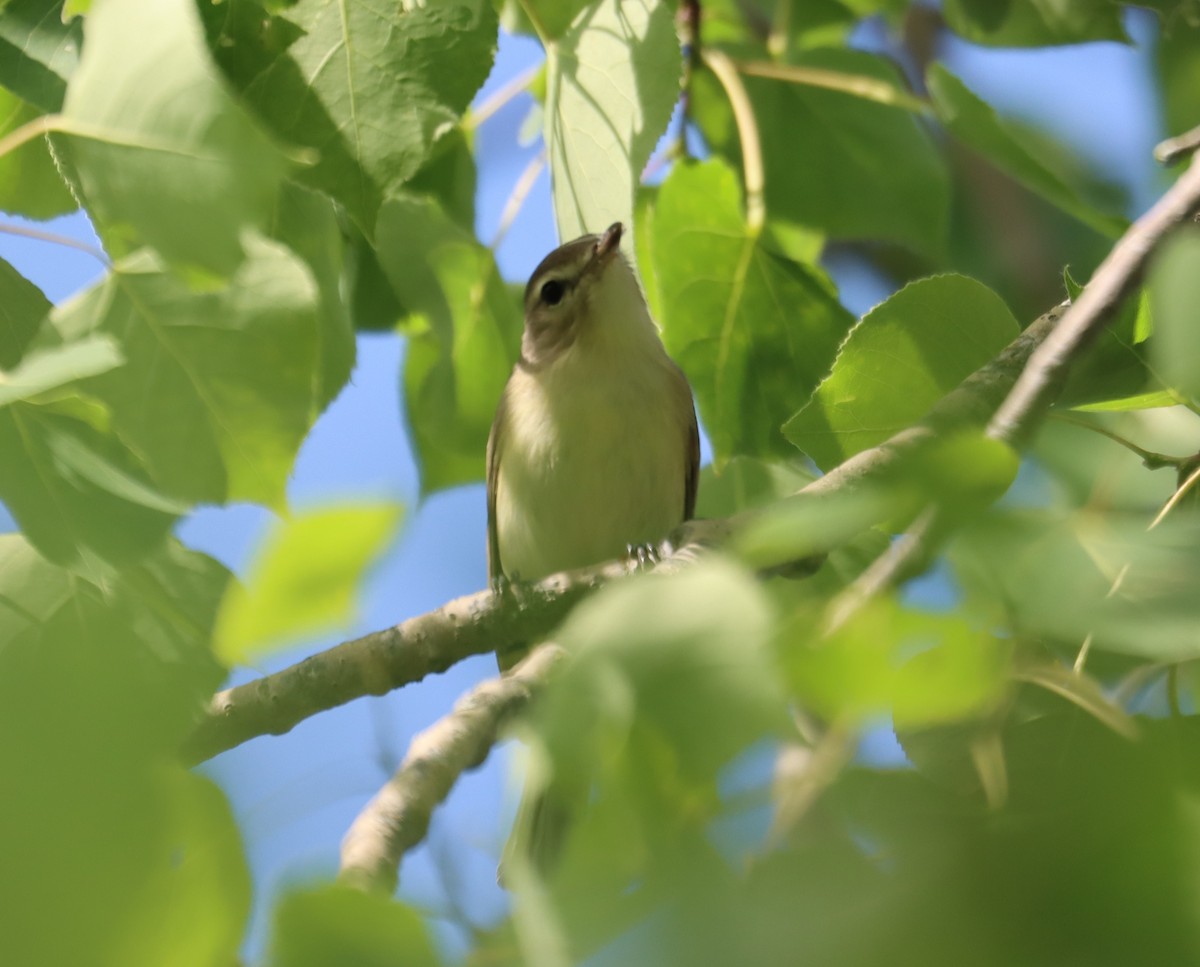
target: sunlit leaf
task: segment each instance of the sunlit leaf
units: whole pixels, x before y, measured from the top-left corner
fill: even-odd
[[[934,403],[994,356],[1018,334],[1019,327],[1005,303],[986,286],[963,276],[945,275],[913,282],[872,310],[857,323],[838,352],[833,368],[807,403],[783,427],[786,437],[827,470],[852,454],[879,443],[923,417]]]
[[[163,492],[192,502],[246,499],[279,506],[295,453],[315,415],[319,376],[318,294],[311,275],[300,259],[276,243],[247,237],[247,258],[228,283],[200,292],[191,290],[148,252],[139,252],[118,264],[106,280],[57,309],[51,318],[56,335],[67,342],[97,333],[114,337],[128,364],[119,372],[86,381],[86,391],[106,403],[121,434],[136,450]]]
[[[121,364],[123,359],[114,340],[106,336],[96,336],[58,347],[29,353],[16,368],[8,372],[0,371],[0,407],[22,399],[28,399],[46,391],[69,384],[78,380],[108,372]]]
[[[281,14],[280,20],[291,27],[291,43],[252,79],[244,79],[246,96],[270,128],[284,141],[316,150],[316,163],[300,173],[305,182],[334,196],[348,208],[364,231],[370,233],[380,201],[423,167],[436,142],[451,129],[489,73],[497,41],[497,17],[489,0],[379,5],[318,0],[300,0]]]
[[[353,620],[356,592],[365,571],[375,562],[393,538],[401,513],[399,505],[347,505],[297,513],[268,533],[249,568],[244,584],[231,586],[221,609],[216,635],[216,653],[227,664],[249,664],[265,653],[299,637],[346,626]]]
[[[777,427],[804,402],[829,367],[852,319],[837,301],[831,283],[817,269],[787,260],[766,247],[745,225],[736,174],[716,159],[696,165],[677,165],[663,185],[653,209],[653,249],[666,346],[691,380],[719,465],[733,455],[787,455],[788,448]]]
[[[249,226],[262,225],[270,211],[287,165],[284,158],[227,93],[205,48],[199,20],[191,0],[158,0],[149,6],[137,0],[108,0],[87,18],[86,50],[68,89],[54,143],[67,160],[98,231],[112,254],[121,256],[141,244],[153,245],[171,262],[228,275],[242,258],[241,233]]]
[[[603,0],[581,14],[560,38],[547,46],[546,132],[556,221],[560,239],[566,241],[590,232],[600,232],[617,220],[627,225],[632,221],[635,190],[643,168],[666,125],[679,94],[681,59],[669,5],[648,0]]]

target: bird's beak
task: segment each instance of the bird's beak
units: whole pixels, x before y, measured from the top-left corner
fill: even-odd
[[[596,244],[594,252],[595,260],[604,261],[612,254],[618,250],[623,230],[622,222],[614,222],[605,232]]]

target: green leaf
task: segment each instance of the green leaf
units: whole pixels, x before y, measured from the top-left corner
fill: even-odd
[[[545,139],[548,147],[554,207],[559,236],[564,242],[590,232],[601,232],[612,222],[632,223],[634,197],[641,173],[668,121],[679,95],[682,64],[670,6],[650,0],[602,0],[575,20],[561,38],[547,45],[547,94]]]
[[[1107,40],[1130,42],[1121,21],[1122,6],[1110,0],[984,0],[946,0],[943,11],[948,26],[967,40],[986,45],[1008,47],[1037,47]]]
[[[753,742],[786,726],[786,709],[769,641],[775,617],[763,590],[748,572],[715,557],[671,576],[654,575],[610,585],[574,610],[555,638],[573,657],[550,683],[532,714],[533,751],[548,760],[556,789],[591,789],[593,778],[602,778],[562,856],[569,878],[586,884],[589,871],[610,880],[616,856],[670,856],[672,837],[688,824],[703,824],[721,810],[714,790],[718,771]],[[614,815],[625,819],[614,827]]]
[[[1200,305],[1200,231],[1186,226],[1166,241],[1155,257],[1151,269],[1149,284],[1155,323],[1155,335],[1150,347],[1155,369],[1165,383],[1195,400],[1200,400],[1200,333],[1196,324],[1197,309]]]
[[[653,254],[660,295],[665,345],[691,380],[719,467],[732,455],[790,455],[778,427],[809,395],[830,366],[839,345],[853,320],[837,301],[831,284],[817,269],[786,260],[769,249],[745,226],[736,174],[722,162],[714,159],[700,164],[676,166],[662,186],[653,212]]]
[[[1084,199],[1077,188],[1066,181],[1056,172],[1045,166],[1037,153],[1030,151],[1023,143],[1018,129],[999,118],[994,109],[974,94],[954,75],[941,65],[934,63],[927,72],[927,84],[939,118],[953,136],[965,145],[977,151],[993,164],[1030,190],[1100,234],[1114,239],[1122,234],[1128,223],[1124,218],[1099,211]]]
[[[436,142],[451,129],[487,76],[494,57],[498,31],[496,15],[490,0],[446,0],[436,3],[376,4],[327,0],[300,0],[279,18],[292,26],[293,42],[249,83],[244,94],[279,138],[316,150],[316,164],[300,173],[304,181],[342,201],[365,233],[370,236],[381,200],[413,176],[425,164]]]
[[[122,573],[99,567],[95,582],[47,563],[18,535],[0,535],[0,734],[21,739],[0,741],[0,772],[21,779],[21,793],[0,797],[0,851],[5,857],[0,896],[5,911],[4,954],[21,963],[87,963],[107,967],[150,967],[167,962],[188,965],[228,963],[238,945],[249,908],[249,880],[235,825],[221,793],[207,780],[188,775],[176,765],[177,746],[223,674],[207,649],[213,611],[227,574],[216,562],[175,546]],[[53,929],[65,909],[75,910],[71,931]],[[88,789],[88,809],[78,809],[78,790]]]
[[[1117,412],[1159,408],[1177,405],[1178,399],[1174,393],[1167,391],[1159,391],[1124,397],[1109,401],[1078,405],[1072,408],[1085,412],[1093,411],[1102,412],[1106,411]]]
[[[789,680],[803,705],[830,721],[861,722],[890,711],[898,728],[916,728],[982,716],[996,707],[1004,694],[1007,683],[1010,647],[959,615],[940,615],[902,608],[890,596],[871,601],[831,637],[815,636],[810,615],[803,612],[782,635]]]
[[[0,371],[0,407],[67,385],[81,379],[98,375],[120,366],[124,361],[115,342],[107,336],[96,336],[58,347],[29,353],[16,368],[8,372]]]
[[[520,5],[523,12],[544,42],[559,38],[583,10],[593,3],[593,0],[529,0]]]
[[[265,538],[249,568],[244,585],[231,585],[222,606],[216,632],[215,652],[227,665],[247,664],[297,638],[348,626],[355,619],[355,594],[365,572],[378,559],[393,538],[402,510],[395,504],[337,506],[294,514],[273,529]]]
[[[276,243],[247,235],[247,259],[228,282],[205,292],[193,292],[146,251],[118,263],[107,280],[56,310],[50,318],[57,335],[67,342],[98,332],[115,337],[128,364],[119,371],[87,380],[83,388],[109,407],[117,431],[141,457],[161,491],[189,502],[221,502],[243,499],[281,507],[286,480],[297,450],[315,416],[319,376],[318,294],[310,273],[298,258]]]
[[[441,967],[443,962],[435,952],[425,924],[416,912],[390,898],[372,895],[348,887],[335,885],[294,892],[285,897],[276,910],[270,960],[271,967],[326,967],[334,963],[352,964],[356,967],[393,967],[401,963],[407,967]]]
[[[44,138],[36,138],[0,156],[0,210],[37,220],[44,220],[75,210],[78,206],[56,166]],[[5,90],[0,89],[0,139],[40,116],[39,110]]]
[[[286,164],[283,157],[228,95],[209,58],[194,5],[188,0],[158,0],[149,6],[138,0],[108,0],[87,18],[86,50],[69,86],[54,141],[70,169],[108,251],[121,256],[144,242],[157,248],[170,262],[228,275],[242,258],[241,234],[249,227],[263,225],[272,209]]]
[[[785,436],[826,470],[853,454],[877,444],[920,419],[934,403],[1006,346],[1020,330],[1004,302],[983,284],[962,276],[944,275],[913,282],[868,313],[854,326],[838,354],[832,370],[810,399],[784,426]]]
[[[0,409],[0,450],[6,457],[0,464],[0,496],[40,553],[62,564],[77,561],[84,550],[91,550],[114,563],[138,559],[159,545],[176,518],[187,506],[164,497],[146,478],[145,470],[108,428],[105,408],[70,397],[54,402],[18,402]]]
[[[271,229],[272,236],[287,245],[305,260],[318,287],[318,369],[315,397],[317,412],[323,410],[349,381],[356,355],[356,345],[351,320],[342,292],[342,283],[346,244],[338,219],[336,203],[325,196],[287,180],[282,186]]]
[[[728,517],[745,510],[794,494],[814,478],[811,473],[794,464],[781,461],[771,462],[738,456],[728,461],[718,475],[710,464],[702,470],[695,515],[700,518]]]
[[[844,92],[778,80],[747,76],[743,79],[754,108],[765,168],[765,199],[769,217],[820,231],[836,238],[873,239],[895,242],[937,258],[944,252],[949,222],[950,184],[947,168],[928,130],[908,112]],[[710,73],[703,72],[696,77],[694,98],[696,119],[709,142],[728,159],[741,158],[741,148],[726,94]],[[872,78],[904,90],[901,74],[882,58],[859,51],[824,49],[799,52],[789,62],[798,66]]]
[[[491,253],[466,231],[451,222],[430,199],[396,197],[388,200],[380,211],[376,237],[383,268],[404,307],[415,316],[406,354],[404,376],[406,413],[415,443],[423,493],[483,478],[486,442],[497,403],[516,357],[522,323],[518,307],[499,276]]]
[[[52,306],[38,287],[24,277],[5,261],[0,258],[0,370],[13,369],[20,361],[27,347]]]
[[[61,0],[8,0],[0,9],[0,84],[14,94],[45,112],[54,112],[61,108],[67,83],[78,63],[81,44],[81,31],[79,22],[65,23],[60,15]]]

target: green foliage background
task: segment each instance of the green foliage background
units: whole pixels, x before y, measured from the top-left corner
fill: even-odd
[[[242,840],[222,791],[180,764],[177,750],[226,671],[287,636],[334,622],[400,514],[393,505],[287,515],[283,484],[309,428],[350,377],[356,329],[397,328],[409,340],[402,386],[425,493],[481,478],[487,426],[519,343],[520,307],[474,230],[473,97],[489,73],[500,27],[537,36],[547,60],[534,82],[562,237],[623,220],[667,346],[691,379],[716,458],[700,492],[706,516],[763,508],[765,522],[728,552],[673,577],[641,577],[603,590],[573,613],[556,637],[575,657],[522,727],[536,758],[592,793],[553,881],[516,896],[513,918],[474,933],[472,962],[552,964],[597,953],[657,964],[1200,963],[1200,803],[1193,670],[1200,653],[1200,524],[1192,495],[1155,520],[1172,487],[1080,421],[1172,451],[1182,485],[1200,435],[1199,232],[1184,228],[1155,260],[1143,291],[1077,368],[1061,405],[1087,409],[1041,428],[1025,467],[1040,480],[1035,499],[996,500],[1016,475],[1017,456],[970,433],[944,440],[884,480],[814,510],[779,503],[817,468],[825,471],[909,425],[1058,299],[1063,266],[1083,280],[1126,227],[1120,204],[1062,147],[999,114],[942,64],[919,56],[932,30],[999,47],[1128,41],[1114,0],[945,0],[940,14],[896,0],[707,0],[697,32],[667,0],[404,0],[389,5],[351,0],[8,0],[0,3],[0,209],[38,220],[83,207],[111,259],[103,280],[59,306],[0,262],[0,497],[21,527],[0,540],[0,959],[11,964],[231,965],[242,947],[252,896]],[[321,885],[286,895],[273,915],[270,964],[441,963],[421,913],[390,900]],[[832,601],[930,499],[954,520],[937,568],[959,593],[935,612],[894,591],[878,596],[832,635],[821,634]],[[221,566],[171,537],[173,525],[196,505],[255,501],[283,515],[243,588]],[[1194,0],[1158,0],[1157,90],[1172,132],[1200,123],[1200,9]],[[843,305],[821,257],[851,249],[897,280],[900,291],[856,321]],[[676,151],[655,187],[641,179],[684,82],[688,117],[711,151],[701,161]],[[729,793],[726,771],[742,752],[764,744],[784,750],[775,788]],[[848,46],[852,30],[871,16],[908,41],[916,72]],[[859,736],[880,720],[893,722],[910,766],[880,769],[853,757]],[[730,859],[719,829],[771,803],[770,838]],[[827,551],[822,570],[804,581],[756,577],[752,564]],[[999,253],[1025,245],[1047,256],[1037,276]],[[1120,415],[1167,407],[1164,419]]]

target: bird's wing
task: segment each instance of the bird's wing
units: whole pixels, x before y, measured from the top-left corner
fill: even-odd
[[[496,505],[500,454],[503,441],[503,429],[506,417],[508,395],[507,386],[499,401],[487,444],[486,455],[487,512],[488,520],[487,535],[488,569],[489,581],[494,582],[502,575],[496,516]]]

